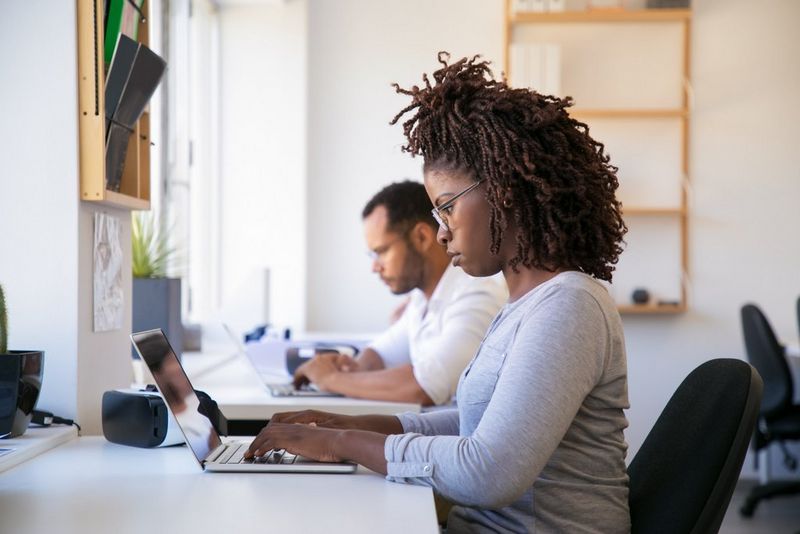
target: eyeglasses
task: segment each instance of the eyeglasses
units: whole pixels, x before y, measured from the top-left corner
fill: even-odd
[[[433,208],[431,212],[434,218],[440,226],[440,227],[446,231],[450,230],[448,223],[447,218],[452,212],[453,206],[457,200],[479,186],[485,179],[481,179],[455,195],[439,206]]]
[[[391,240],[387,243],[383,245],[372,250],[366,250],[367,255],[372,261],[376,261],[382,263],[386,255],[395,243],[406,238],[405,234],[395,238]]]

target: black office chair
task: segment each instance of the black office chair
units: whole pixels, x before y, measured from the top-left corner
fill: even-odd
[[[792,456],[786,448],[784,441],[800,439],[800,405],[793,404],[793,386],[791,373],[785,355],[785,349],[778,341],[766,317],[758,307],[752,304],[747,304],[741,308],[741,317],[747,357],[750,362],[759,372],[764,382],[764,393],[760,411],[759,423],[754,434],[752,444],[756,453],[776,441],[783,449],[785,466],[793,470],[797,468],[797,459]],[[800,481],[773,481],[753,487],[740,511],[745,518],[752,516],[759,502],[776,496],[800,493]],[[756,467],[759,459],[756,454]]]
[[[628,468],[630,483],[629,501],[633,533],[706,534],[718,531],[733,493],[757,419],[762,390],[762,383],[757,371],[744,361],[733,359],[715,359],[704,363],[689,374],[673,395]]]
[[[798,326],[798,330],[800,333],[800,297],[798,297],[796,304],[797,316]]]

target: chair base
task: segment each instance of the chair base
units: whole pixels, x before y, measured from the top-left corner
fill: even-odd
[[[776,481],[757,486],[752,489],[740,509],[740,514],[744,517],[752,517],[760,501],[770,499],[777,496],[800,493],[800,481]]]

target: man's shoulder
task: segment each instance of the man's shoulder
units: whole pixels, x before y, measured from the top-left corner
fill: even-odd
[[[455,300],[472,295],[482,296],[487,299],[501,303],[508,299],[508,294],[507,286],[504,277],[500,273],[490,277],[474,277],[466,273],[460,268],[451,266],[443,279],[448,289],[442,293],[442,297],[449,301]]]

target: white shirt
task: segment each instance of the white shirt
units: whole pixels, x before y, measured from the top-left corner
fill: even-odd
[[[477,278],[468,275],[460,268],[449,265],[443,274],[430,299],[419,289],[412,290],[409,301],[400,319],[368,346],[380,355],[386,368],[395,367],[411,363],[416,381],[436,405],[448,402],[454,394],[460,374],[473,357],[493,318],[508,298],[508,291],[502,275],[486,278]]]

